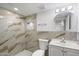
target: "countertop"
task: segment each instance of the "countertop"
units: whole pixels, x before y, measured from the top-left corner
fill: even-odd
[[[65,43],[61,42],[63,40],[61,39],[52,39],[49,44],[49,46],[52,45],[63,47],[74,49],[79,50],[79,43],[76,41],[69,40],[65,40],[64,39]]]

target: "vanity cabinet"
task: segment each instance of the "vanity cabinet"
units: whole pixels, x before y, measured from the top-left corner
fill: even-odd
[[[63,43],[61,39],[52,39],[52,40],[49,44],[49,56],[79,56],[79,44],[75,41],[69,40],[65,40],[65,44],[64,41]]]
[[[67,48],[60,47],[58,46],[49,46],[49,56],[79,56],[79,51]]]

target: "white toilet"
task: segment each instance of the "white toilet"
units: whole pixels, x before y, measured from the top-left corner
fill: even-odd
[[[38,39],[39,41],[39,49],[34,52],[33,53],[27,50],[23,50],[23,51],[16,54],[15,56],[44,56],[45,54],[45,50],[47,50],[48,42],[50,40],[44,39]]]
[[[48,41],[50,40],[44,39],[38,39],[39,41],[39,49],[35,51],[32,55],[33,56],[44,56],[45,54],[45,50],[47,50],[48,46]]]

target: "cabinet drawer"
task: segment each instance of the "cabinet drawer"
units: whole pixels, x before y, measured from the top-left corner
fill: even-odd
[[[79,56],[79,50],[72,49],[68,48],[64,48],[64,52],[65,51],[67,56]]]
[[[79,55],[79,50],[72,49],[68,48],[64,48],[65,51],[73,52],[74,53],[78,53]]]

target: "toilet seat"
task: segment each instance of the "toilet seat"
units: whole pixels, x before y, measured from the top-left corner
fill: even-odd
[[[45,52],[45,50],[39,50],[41,49],[37,50],[31,55],[34,56],[44,56]]]
[[[37,50],[32,54],[33,53],[27,50],[23,50],[25,51],[20,52],[14,56],[44,56],[45,52],[45,50],[39,50],[41,49]]]

